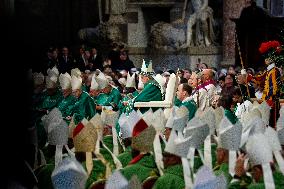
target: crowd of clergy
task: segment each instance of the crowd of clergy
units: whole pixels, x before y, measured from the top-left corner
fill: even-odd
[[[265,58],[267,67],[261,70],[233,68],[217,70],[209,67],[204,63],[200,63],[194,71],[184,68],[154,72],[152,60],[143,60],[141,68],[119,69],[115,72],[105,68],[87,69],[74,68],[67,70],[55,65],[47,69],[45,73],[35,72],[30,73],[33,86],[32,120],[37,140],[34,140],[35,152],[34,164],[30,165],[37,180],[37,189],[91,189],[100,188],[115,189],[134,188],[175,189],[208,188],[212,189],[239,188],[284,188],[284,109],[280,104],[282,86],[277,78],[283,77],[281,70],[270,57]]]

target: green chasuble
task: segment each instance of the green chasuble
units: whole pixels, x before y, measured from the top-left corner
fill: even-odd
[[[150,176],[153,176],[158,175],[158,170],[156,166],[155,160],[153,156],[154,155],[146,154],[136,163],[134,164],[128,165],[124,168],[120,170],[127,180],[130,180],[133,175],[137,175],[138,178],[141,183],[147,178]]]
[[[47,93],[47,91],[44,92],[44,95],[42,103],[40,107],[42,109],[44,109],[50,111],[54,108],[58,106],[58,105],[61,101],[63,97],[61,91],[58,89],[57,89],[54,95],[50,96]]]
[[[88,189],[91,184],[96,181],[100,179],[105,179],[106,166],[99,160],[97,159],[93,159],[93,168],[86,182],[86,187],[84,188]],[[86,166],[86,163],[84,162],[83,161],[83,166],[87,172]]]
[[[102,105],[106,104],[107,99],[108,95],[104,93],[100,93],[98,96],[94,97],[94,100],[97,105],[99,105],[104,106]]]
[[[180,107],[182,102],[183,101],[179,100],[175,95],[174,104],[175,106]]]
[[[90,89],[90,86],[82,85],[82,90],[88,93],[89,93]]]
[[[115,168],[114,162],[112,157],[111,155],[106,148],[102,147],[100,149],[100,153],[102,154],[105,159],[106,160],[111,163],[112,168]],[[103,142],[108,149],[112,152],[113,152],[113,139],[112,135],[108,135],[103,137]]]
[[[170,166],[164,170],[164,175],[158,178],[158,179],[155,183],[153,189],[174,189],[172,188],[179,189],[184,189],[185,187],[185,185],[183,173],[183,169],[181,164],[176,165]]]
[[[114,88],[112,88],[111,92],[108,94],[103,93],[99,94],[95,100],[98,105],[105,106],[111,106],[111,104],[115,104],[117,107],[121,99],[122,98],[120,93],[118,89]]]
[[[132,159],[132,155],[131,150],[132,150],[131,146],[128,146],[123,153],[119,154],[117,157],[120,161],[121,162],[123,167],[126,167],[128,164]]]
[[[112,168],[116,168],[115,167],[114,161],[111,155],[106,148],[102,147],[100,148],[100,152],[104,157],[107,161],[111,163]],[[112,152],[113,152],[113,136],[111,135],[107,135],[103,137],[103,142],[108,149]],[[120,154],[123,150],[119,142],[118,143],[118,148]]]
[[[62,100],[58,105],[58,109],[61,111],[62,115],[64,118],[68,116],[72,116],[75,103],[77,101],[76,97],[72,96],[74,95],[70,95],[66,97],[62,99]]]
[[[74,111],[73,118],[74,116],[74,121],[76,125],[85,118],[89,120],[90,119],[94,116],[96,112],[95,108],[95,104],[93,99],[89,96],[89,94],[83,91],[79,98],[77,100],[74,106]]]
[[[131,102],[134,104],[136,102],[142,102],[157,101],[161,101],[163,100],[163,96],[160,89],[160,86],[156,80],[152,79],[150,80],[144,84],[144,89],[133,99],[135,100]],[[145,113],[149,108],[140,108],[141,113]],[[155,111],[159,108],[153,108],[152,107],[153,111]]]
[[[44,92],[42,97],[42,101],[40,105],[36,108],[38,109],[41,110],[39,109],[50,111],[54,108],[58,106],[58,105],[61,101],[63,97],[61,91],[58,89],[57,89],[54,95],[51,96],[47,94],[47,91]],[[37,129],[38,141],[39,147],[43,147],[45,145],[47,138],[47,134],[42,123],[41,118],[41,117],[47,113],[48,112],[41,112],[35,111],[34,119]]]
[[[238,120],[238,119],[233,112],[227,109],[225,109],[224,112],[226,117],[230,120],[232,124],[235,124]]]

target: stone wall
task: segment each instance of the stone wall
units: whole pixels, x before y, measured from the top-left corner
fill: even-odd
[[[152,59],[153,63],[153,68],[156,70],[164,70],[171,69],[175,70],[178,68],[182,69],[185,68],[189,68],[193,70],[195,69],[199,58],[201,63],[205,63],[211,67],[219,68],[222,57],[222,47],[205,47],[201,48],[195,47],[190,48],[182,50],[178,52],[161,51],[163,50],[157,51],[152,51],[148,49],[144,48],[129,48],[130,58],[133,62],[136,67],[141,67],[143,58]]]
[[[143,13],[141,7],[135,7],[133,6],[128,8],[128,12],[130,12],[137,17],[137,22],[128,23],[128,46],[131,47],[147,47],[147,43],[148,35],[147,36],[145,21],[143,17]]]
[[[235,0],[224,0],[223,3],[223,60],[221,64],[225,66],[226,65],[233,65],[235,62],[235,57],[236,53],[235,48],[236,44],[235,43],[235,23],[231,20],[229,19],[234,18],[239,18],[241,11],[244,7],[245,5],[245,1]]]

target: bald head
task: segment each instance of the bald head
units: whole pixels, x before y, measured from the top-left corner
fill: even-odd
[[[213,79],[213,70],[211,69],[203,69],[202,72],[202,82],[205,82],[211,79]]]

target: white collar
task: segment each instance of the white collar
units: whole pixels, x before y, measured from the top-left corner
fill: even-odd
[[[183,103],[188,101],[191,100],[190,96],[186,97],[182,102]]]
[[[271,63],[273,64],[268,65],[267,70],[268,71],[269,71],[275,67],[275,63]]]

